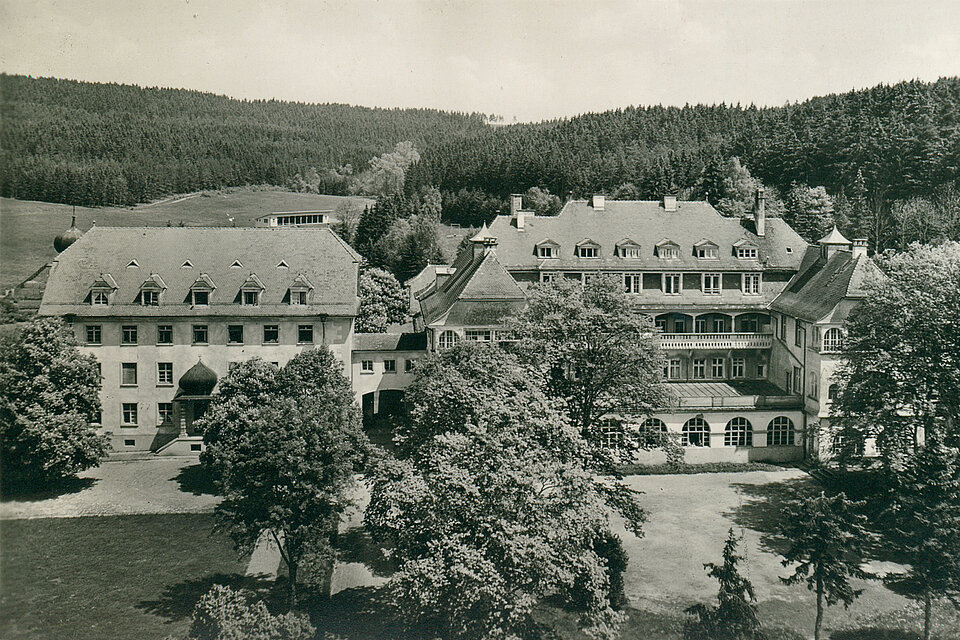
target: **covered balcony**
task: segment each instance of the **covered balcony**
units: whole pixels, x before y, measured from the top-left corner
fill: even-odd
[[[671,312],[655,316],[655,323],[661,332],[658,337],[661,348],[667,350],[680,350],[697,349],[714,350],[737,349],[769,349],[772,345],[772,335],[769,315],[753,312],[737,314],[713,312],[694,315],[676,312]]]

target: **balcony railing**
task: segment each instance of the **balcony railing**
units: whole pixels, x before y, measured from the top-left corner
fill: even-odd
[[[665,350],[710,349],[766,349],[772,347],[772,334],[768,333],[663,333],[658,335],[660,347]]]
[[[672,399],[671,405],[680,408],[751,408],[800,408],[803,404],[802,398],[793,395],[785,396],[751,395],[743,396],[685,397]]]

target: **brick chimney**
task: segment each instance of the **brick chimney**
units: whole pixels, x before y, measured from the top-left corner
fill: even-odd
[[[859,238],[857,239],[853,239],[852,244],[852,254],[854,259],[862,257],[867,257],[868,241],[866,238]]]
[[[677,209],[677,195],[664,195],[662,204],[665,212],[675,212]]]
[[[593,195],[592,200],[592,206],[595,211],[603,211],[605,208],[605,195]]]
[[[755,231],[757,236],[764,237],[765,233],[765,200],[766,200],[764,188],[761,186],[757,188],[756,195],[756,199],[754,212],[755,222]]]

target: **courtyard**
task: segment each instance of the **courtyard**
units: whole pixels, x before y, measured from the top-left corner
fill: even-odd
[[[199,474],[195,460],[185,458],[111,462],[82,474],[78,485],[67,493],[5,501],[0,508],[0,543],[4,569],[0,578],[0,636],[7,638],[159,638],[187,632],[193,603],[215,582],[251,587],[269,600],[277,593],[271,580],[247,575],[249,559],[238,557],[227,534],[215,530],[212,512],[217,500]],[[810,638],[814,612],[813,596],[803,586],[785,587],[778,578],[789,573],[780,564],[775,528],[780,502],[787,490],[815,482],[801,469],[779,471],[628,477],[631,486],[644,492],[643,501],[650,515],[639,540],[614,522],[631,559],[624,583],[631,607],[623,638],[679,638],[684,608],[696,602],[712,602],[717,584],[707,576],[702,563],[719,561],[724,537],[731,526],[741,536],[742,573],[755,584],[762,621],[780,638]],[[360,526],[360,513],[353,513],[341,529],[342,559],[334,574],[333,599],[313,607],[315,622],[322,631],[357,639],[406,637],[387,623],[376,603],[376,587],[384,581],[386,570]],[[901,631],[916,628],[916,614],[907,600],[874,581],[859,585],[865,592],[849,609],[830,607],[825,618],[825,637],[843,640],[918,637]],[[943,608],[937,613],[937,638],[960,638],[960,620]],[[544,606],[542,616],[560,620],[564,637],[579,637],[570,614]],[[891,566],[879,564],[873,570],[889,570]]]

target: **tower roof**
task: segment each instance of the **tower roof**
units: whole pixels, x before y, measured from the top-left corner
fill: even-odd
[[[56,251],[59,253],[63,251],[79,239],[84,234],[75,225],[76,217],[73,215],[70,228],[62,233],[56,236],[53,243]]]
[[[209,396],[212,392],[217,383],[218,379],[217,374],[204,364],[200,359],[197,363],[181,376],[179,383],[180,392],[176,395],[199,396]]]
[[[836,244],[849,245],[850,241],[841,234],[835,225],[828,234],[819,240],[819,244]]]

